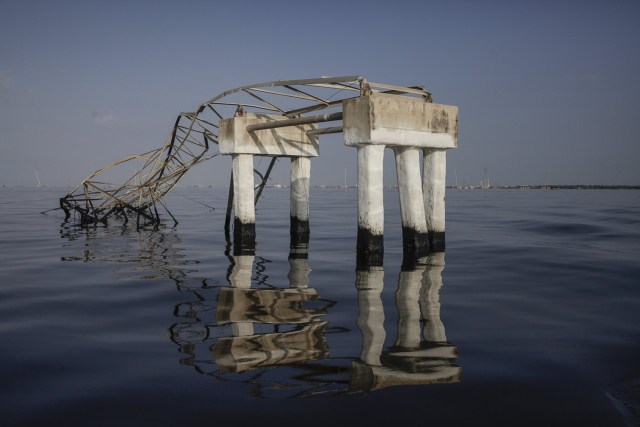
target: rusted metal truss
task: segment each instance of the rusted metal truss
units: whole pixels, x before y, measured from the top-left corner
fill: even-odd
[[[296,80],[283,80],[240,87],[226,91],[204,102],[193,112],[180,114],[166,143],[161,147],[143,154],[128,156],[92,173],[73,190],[60,199],[60,205],[68,218],[74,213],[79,214],[80,224],[106,223],[108,216],[121,216],[127,222],[130,215],[135,216],[138,225],[142,221],[156,225],[160,222],[158,204],[177,222],[161,200],[179,181],[192,166],[217,155],[218,123],[220,119],[237,116],[246,112],[280,114],[289,118],[290,125],[341,120],[342,100],[376,92],[422,97],[430,103],[432,95],[422,87],[403,87],[369,82],[361,76],[344,76]],[[256,203],[268,180],[275,158],[266,167],[266,172],[255,171],[259,178],[259,183],[256,187]],[[341,125],[313,130],[314,135],[342,132]],[[109,179],[109,173],[122,176],[127,167],[130,172],[127,181],[116,183]],[[318,111],[327,112],[319,116]]]

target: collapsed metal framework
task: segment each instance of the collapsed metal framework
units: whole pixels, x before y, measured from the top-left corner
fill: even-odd
[[[218,145],[218,121],[247,113],[281,114],[289,119],[255,126],[247,131],[311,123],[342,120],[342,102],[347,99],[376,92],[423,97],[428,102],[432,102],[430,93],[420,86],[405,87],[369,82],[361,76],[345,76],[295,80],[282,80],[245,86],[225,91],[201,104],[194,112],[180,114],[169,137],[163,146],[143,154],[128,156],[92,173],[73,190],[60,199],[60,205],[68,219],[73,211],[79,214],[81,225],[105,223],[110,215],[121,216],[128,222],[128,214],[135,215],[139,227],[141,218],[146,223],[157,225],[161,221],[156,205],[160,204],[176,223],[178,223],[161,199],[174,187],[190,168],[217,155],[218,152],[205,156],[212,147],[210,143]],[[277,157],[273,157],[263,172],[253,169],[259,178],[255,196],[257,202],[266,184]],[[117,184],[108,179],[107,174],[126,168],[136,171],[123,183]],[[317,135],[342,132],[342,126],[331,126],[310,131]],[[228,234],[230,213],[233,197],[233,186],[231,186],[225,228]],[[318,115],[318,111],[328,112]]]

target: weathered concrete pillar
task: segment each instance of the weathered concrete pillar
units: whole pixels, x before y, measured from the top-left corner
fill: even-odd
[[[394,147],[401,213],[403,236],[403,251],[416,257],[424,256],[428,252],[429,246],[427,228],[425,217],[424,203],[421,183],[420,162],[420,149],[413,147]]]
[[[438,252],[445,250],[445,200],[446,178],[446,149],[424,149],[423,185],[424,201],[424,207],[431,251]]]
[[[309,198],[310,176],[310,166],[311,162],[309,157],[291,157],[291,163],[290,186],[290,245],[294,246],[302,244],[308,244],[309,240]]]
[[[382,266],[384,250],[383,237],[384,230],[383,173],[384,145],[365,145],[357,147],[358,175],[357,179],[358,185],[358,229],[357,240],[358,264],[362,266]]]
[[[233,154],[232,157],[234,198],[233,199],[234,221],[234,253],[255,250],[255,217],[253,155],[249,154]]]
[[[382,267],[372,267],[356,271],[356,286],[358,294],[358,304],[359,312],[357,320],[357,324],[362,333],[363,338],[362,349],[360,359],[369,366],[381,366],[380,358],[383,348],[386,335],[384,327],[384,310],[381,295],[384,285],[384,272]]]

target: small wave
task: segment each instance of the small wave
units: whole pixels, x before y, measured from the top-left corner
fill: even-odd
[[[605,228],[589,224],[579,223],[535,223],[523,228],[527,231],[546,234],[584,235],[586,234],[593,235],[603,233],[607,230]]]

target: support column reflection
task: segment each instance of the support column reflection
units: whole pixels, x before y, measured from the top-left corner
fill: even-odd
[[[384,328],[384,310],[381,295],[384,285],[384,272],[382,267],[371,267],[357,272],[356,273],[356,288],[358,292],[358,315],[357,324],[362,333],[362,348],[360,359],[366,364],[372,366],[380,366],[380,355],[383,348],[386,335]]]
[[[352,391],[367,392],[391,386],[459,382],[461,377],[461,369],[457,364],[457,348],[446,340],[444,326],[440,318],[439,292],[442,285],[442,272],[444,268],[444,252],[431,254],[414,262],[405,262],[399,276],[396,303],[398,318],[396,341],[390,348],[383,349],[385,336],[383,304],[380,295],[383,284],[383,274],[382,267],[366,267],[357,272],[356,287],[358,293],[359,309],[358,324],[363,336],[363,345],[360,359],[352,363],[352,377],[350,387]]]
[[[251,274],[253,270],[253,256],[234,256],[234,265],[229,276],[230,287],[222,288],[219,293],[216,314],[217,325],[231,325],[232,336],[220,337],[212,347],[213,359],[221,372],[241,372],[261,367],[299,363],[328,357],[328,346],[325,338],[327,322],[320,319],[325,313],[325,309],[305,307],[305,303],[320,299],[316,290],[308,287],[308,266],[304,257],[290,259],[291,269],[289,276],[289,288],[251,289]]]

